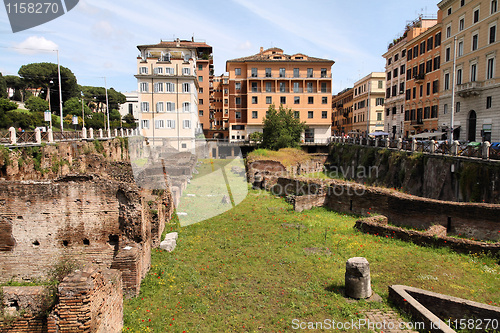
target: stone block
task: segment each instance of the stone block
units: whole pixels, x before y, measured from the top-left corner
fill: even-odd
[[[370,272],[369,263],[366,258],[360,257],[355,257],[350,259],[346,262],[345,285],[345,292],[347,297],[358,299],[364,299],[369,298],[372,294]]]

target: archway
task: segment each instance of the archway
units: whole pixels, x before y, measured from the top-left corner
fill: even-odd
[[[469,112],[467,124],[468,137],[468,141],[473,142],[471,141],[476,141],[476,130],[477,118],[476,113],[473,109]]]

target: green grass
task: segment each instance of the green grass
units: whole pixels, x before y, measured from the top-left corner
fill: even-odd
[[[259,160],[273,160],[281,162],[286,168],[292,165],[296,165],[307,161],[311,159],[310,155],[300,149],[290,148],[284,148],[277,151],[275,151],[264,149],[257,149],[252,152],[248,154],[247,158],[248,162],[251,162]]]
[[[363,234],[352,228],[357,217],[339,214],[320,208],[298,214],[284,199],[272,197],[266,192],[251,191],[245,200],[236,208],[203,222],[182,228],[176,218],[167,227],[167,231],[179,231],[178,247],[171,253],[153,249],[151,269],[142,283],[140,295],[124,303],[124,332],[292,332],[292,320],[296,318],[302,321],[321,321],[328,319],[344,321],[363,317],[362,311],[372,308],[387,308],[388,285],[402,284],[494,305],[500,304],[500,269],[492,258],[460,255],[447,250],[421,247],[394,239]],[[383,303],[347,302],[342,295],[346,260],[358,256],[366,257],[370,263],[373,290],[384,298]],[[328,249],[331,253],[306,254],[304,248]],[[303,228],[285,227],[281,224],[302,224]]]

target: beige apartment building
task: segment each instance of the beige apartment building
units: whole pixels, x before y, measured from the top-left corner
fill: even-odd
[[[385,72],[372,72],[354,84],[353,105],[353,124],[352,128],[355,133],[364,136],[370,133],[384,130],[384,101],[386,85],[385,87],[386,77]]]
[[[332,97],[332,135],[339,136],[347,135],[348,133],[352,131],[353,121],[353,97],[354,89],[348,88],[340,92],[336,95]]]
[[[261,48],[259,53],[251,56],[226,61],[226,70],[229,76],[229,92],[228,99],[224,98],[224,108],[229,107],[229,137],[231,141],[246,140],[251,133],[263,130],[263,120],[269,107],[273,105],[278,109],[280,105],[293,110],[296,117],[308,125],[303,138],[304,142],[319,142],[326,141],[331,135],[331,100],[332,96],[331,67],[335,61],[311,57],[300,53],[292,55],[285,54],[282,49],[272,48],[265,50]]]
[[[199,119],[199,110],[203,113],[202,118],[208,113],[210,94],[210,84],[212,47],[204,43],[176,39],[175,41],[162,41],[158,44],[138,46],[140,54],[137,60],[137,74],[139,101],[139,124],[141,133],[150,142],[156,145],[167,144],[180,151],[193,151],[195,147],[195,137],[202,134],[202,126]],[[203,108],[199,109],[199,103],[203,104]]]
[[[498,32],[499,20],[499,13],[498,0],[443,0],[438,5],[443,14],[442,27],[443,40],[442,45],[441,85],[439,115],[439,124],[445,128],[451,129],[451,113],[453,108],[454,116],[454,140],[483,141],[500,142],[500,88],[498,52],[500,48]],[[454,53],[456,46],[456,70],[453,72]],[[454,104],[452,106],[452,93],[455,89]]]

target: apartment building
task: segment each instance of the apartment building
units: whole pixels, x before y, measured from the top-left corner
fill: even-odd
[[[484,141],[500,141],[500,88],[498,52],[500,46],[498,33],[499,15],[498,0],[443,0],[438,5],[443,14],[442,24],[443,30],[443,45],[442,66],[439,115],[439,122],[441,126],[451,129],[451,112],[454,111],[453,134],[455,140]],[[456,57],[456,70],[453,72],[453,62]],[[454,90],[454,105],[452,105],[452,94]]]
[[[120,107],[119,111],[122,118],[128,114],[133,115],[134,119],[138,119],[139,117],[139,98],[137,90],[132,92],[126,92],[122,93],[124,94],[126,98],[126,102],[120,105]]]
[[[341,136],[348,135],[348,133],[352,131],[353,119],[353,99],[354,89],[348,88],[340,92],[336,95],[332,97],[332,135]]]
[[[203,42],[187,41],[177,39],[173,41],[162,41],[158,44],[137,46],[140,52],[137,61],[137,74],[139,105],[139,122],[141,134],[147,138],[149,142],[155,145],[167,144],[180,151],[192,151],[195,147],[195,137],[203,132],[199,118],[199,111],[203,112],[203,118],[207,112],[210,96],[210,85],[212,47]],[[203,108],[199,109],[199,103],[203,103]]]
[[[390,133],[390,137],[394,139],[399,138],[403,136],[404,120],[404,112],[406,81],[406,48],[408,28],[401,37],[395,40],[389,45],[388,50],[383,56],[386,60],[386,85],[385,108],[385,132]]]
[[[438,11],[437,19],[421,19],[419,25],[410,29],[406,46],[406,83],[403,134],[407,137],[424,132],[437,132],[439,129],[438,121],[439,99],[441,52],[442,29],[441,22],[442,18],[441,11]]]
[[[302,54],[287,55],[280,48],[272,48],[265,50],[261,48],[259,53],[251,56],[226,61],[226,68],[229,78],[229,93],[228,97],[229,119],[229,137],[231,141],[246,140],[251,133],[258,131],[262,132],[264,119],[269,106],[273,105],[277,108],[281,105],[294,111],[294,115],[309,126],[304,134],[304,142],[315,142],[323,141],[331,136],[331,100],[332,96],[331,67],[335,61],[312,57]]]
[[[204,128],[204,134],[207,139],[228,139],[229,134],[228,129],[229,114],[228,105],[224,106],[224,101],[228,99],[228,77],[225,75],[222,75],[213,77],[213,86],[211,90],[210,101],[209,128]]]
[[[353,105],[353,124],[352,128],[354,132],[364,136],[375,131],[384,131],[384,100],[386,88],[385,84],[386,80],[385,72],[372,72],[354,84]]]

